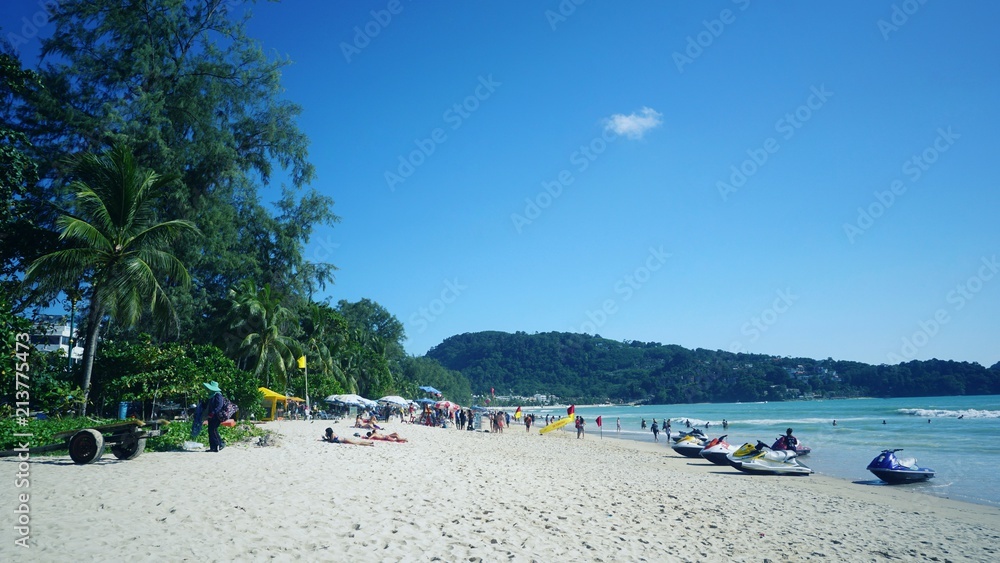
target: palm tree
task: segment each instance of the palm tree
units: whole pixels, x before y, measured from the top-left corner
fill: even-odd
[[[281,298],[272,292],[269,283],[258,289],[254,281],[247,279],[229,290],[229,329],[244,335],[229,353],[234,354],[242,370],[251,364],[255,377],[265,376],[266,385],[270,386],[270,377],[272,373],[283,377],[286,385],[289,370],[301,354],[301,348],[295,339],[285,334],[285,330],[296,322],[296,318],[291,310],[281,305]]]
[[[170,318],[176,323],[176,315],[160,281],[165,278],[169,282],[186,287],[190,281],[188,272],[177,258],[164,249],[170,241],[183,233],[201,234],[192,222],[181,220],[157,221],[152,199],[173,179],[140,168],[129,148],[120,143],[100,155],[89,153],[80,157],[74,168],[75,179],[69,186],[75,193],[75,213],[62,213],[57,220],[61,240],[73,246],[40,257],[31,264],[25,275],[25,285],[41,281],[52,287],[72,287],[84,279],[88,281],[89,313],[83,360],[83,393],[81,414],[85,416],[101,322],[106,315],[126,326],[134,326],[147,309],[159,322]]]

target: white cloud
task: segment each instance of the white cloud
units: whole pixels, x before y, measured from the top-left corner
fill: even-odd
[[[662,124],[662,114],[648,107],[644,107],[637,113],[632,113],[628,115],[620,114],[614,114],[605,121],[605,130],[609,130],[634,140],[642,138],[647,131]]]

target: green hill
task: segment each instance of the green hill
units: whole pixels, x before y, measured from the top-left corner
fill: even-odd
[[[627,341],[621,342],[584,334],[552,332],[531,334],[488,331],[451,336],[425,355],[468,378],[474,394],[520,395],[551,394],[566,402],[640,402],[665,403],[782,400],[813,396],[914,396],[1000,394],[1000,362],[988,369],[976,363],[934,360],[875,366],[858,362],[784,357],[694,349],[651,342]]]

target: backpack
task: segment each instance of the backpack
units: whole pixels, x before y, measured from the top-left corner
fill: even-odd
[[[217,415],[220,421],[224,421],[233,417],[238,410],[238,406],[234,403],[224,396],[222,396],[222,403],[217,413]]]

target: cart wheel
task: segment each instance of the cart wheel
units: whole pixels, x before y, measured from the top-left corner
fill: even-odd
[[[80,464],[88,464],[98,460],[102,456],[104,447],[104,438],[100,431],[89,429],[84,429],[75,433],[69,441],[69,450],[70,456],[75,463]]]
[[[121,460],[131,460],[139,456],[144,450],[146,443],[146,438],[140,438],[134,433],[128,433],[123,435],[121,441],[110,448],[115,457]]]

